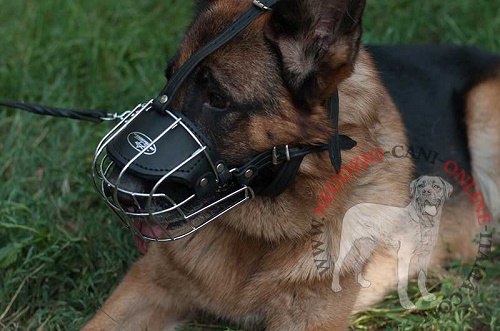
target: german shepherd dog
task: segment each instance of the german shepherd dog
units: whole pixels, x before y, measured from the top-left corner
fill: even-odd
[[[240,164],[257,153],[288,144],[325,144],[334,132],[325,104],[326,100],[338,90],[340,101],[339,132],[356,140],[356,148],[342,152],[343,165],[351,165],[358,156],[377,148],[390,152],[396,146],[421,146],[438,151],[442,160],[453,160],[472,173],[485,198],[494,222],[500,215],[500,57],[473,49],[453,46],[411,46],[367,47],[361,45],[361,19],[366,0],[282,0],[223,47],[207,58],[189,77],[176,97],[175,104],[209,136],[225,159]],[[201,311],[228,320],[245,328],[278,331],[346,330],[352,312],[377,302],[396,286],[394,254],[377,247],[363,268],[363,274],[372,282],[370,287],[361,289],[346,259],[340,276],[341,292],[332,291],[333,267],[327,273],[319,273],[311,253],[311,220],[316,218],[315,209],[321,193],[329,181],[342,174],[335,174],[327,151],[306,155],[295,178],[283,193],[275,197],[258,196],[225,214],[187,238],[169,243],[152,243],[144,257],[140,258],[84,330],[169,330]],[[411,181],[420,175],[450,176],[429,169],[410,158],[397,158],[388,153],[382,161],[357,171],[336,193],[335,198],[323,212],[325,225],[322,239],[333,257],[337,257],[343,216],[350,207],[362,203],[374,203],[404,207],[411,201],[409,189]],[[436,266],[451,258],[471,258],[478,250],[472,239],[478,231],[472,204],[459,186],[442,211],[440,229],[431,264]],[[251,0],[200,0],[196,15],[166,73],[168,79],[197,50],[253,5]]]

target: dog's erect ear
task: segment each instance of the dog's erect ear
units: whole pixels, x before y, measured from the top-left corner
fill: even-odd
[[[447,198],[445,199],[449,199],[453,191],[453,186],[446,181],[439,177],[443,184],[444,188],[444,196]]]
[[[339,82],[350,75],[353,63],[358,52],[361,34],[361,18],[365,5],[366,0],[282,0],[275,5],[272,11],[266,35],[277,48],[281,55],[283,67],[283,78],[300,106],[309,106],[324,101],[335,89]]]
[[[199,14],[205,11],[209,6],[215,2],[217,1],[215,0],[197,0],[195,6],[195,11],[198,15]]]

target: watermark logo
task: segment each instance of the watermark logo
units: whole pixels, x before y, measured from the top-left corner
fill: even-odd
[[[326,243],[320,240],[315,240],[325,233],[325,219],[323,218],[321,222],[314,219],[312,221],[312,228],[311,232],[312,238],[312,249],[313,259],[318,271],[321,276],[327,272],[331,269],[331,262],[330,255],[328,252],[328,247],[326,247]]]
[[[338,191],[342,188],[344,183],[348,181],[354,174],[358,173],[375,164],[381,162],[384,158],[384,151],[379,148],[375,148],[367,154],[364,153],[357,157],[348,164],[341,167],[338,176],[335,176],[330,179],[327,184],[327,188],[320,194],[320,198],[317,202],[317,206],[314,212],[321,215],[325,216],[324,210],[328,208],[329,204],[333,201]]]
[[[480,281],[484,278],[486,273],[484,263],[491,258],[487,255],[491,252],[493,240],[493,230],[491,227],[491,216],[483,195],[470,175],[467,174],[465,170],[460,168],[457,162],[451,160],[444,163],[443,168],[454,180],[458,182],[474,206],[478,225],[482,227],[480,234],[478,252],[474,263],[470,272],[460,287],[454,291],[448,299],[442,301],[438,307],[438,310],[448,312],[459,306],[463,303],[463,296],[462,292],[469,291],[473,291],[477,290]]]
[[[362,268],[369,258],[375,246],[382,245],[397,252],[397,289],[400,302],[404,309],[416,309],[415,304],[409,299],[407,291],[411,263],[416,260],[418,282],[418,286],[423,299],[428,302],[436,300],[436,296],[428,291],[426,285],[428,268],[433,249],[438,239],[441,214],[445,201],[450,198],[454,188],[449,182],[438,176],[422,176],[414,180],[410,186],[411,201],[405,208],[371,203],[361,203],[350,208],[343,218],[338,255],[335,262],[330,253],[332,247],[328,247],[329,242],[320,240],[328,231],[325,210],[333,201],[336,193],[355,171],[359,171],[381,161],[385,155],[400,158],[422,159],[433,166],[437,162],[442,163],[442,172],[450,175],[449,181],[455,182],[461,186],[474,206],[479,226],[483,227],[480,237],[478,256],[470,273],[460,288],[453,292],[449,299],[444,299],[436,306],[439,311],[448,311],[462,303],[462,290],[476,290],[479,281],[485,276],[485,268],[482,262],[488,259],[492,244],[492,229],[487,228],[491,222],[491,217],[482,194],[471,177],[454,161],[444,161],[439,158],[439,153],[422,148],[395,146],[392,150],[385,152],[377,148],[369,154],[376,157],[362,155],[344,167],[340,173],[329,180],[326,190],[321,195],[314,213],[322,217],[321,221],[312,220],[312,251],[315,264],[320,276],[333,269],[332,291],[339,293],[342,289],[339,279],[342,268],[354,269],[354,278],[363,287],[368,287],[372,284],[362,276]]]
[[[424,300],[432,301],[437,298],[427,290],[426,285],[427,274],[431,253],[437,240],[442,209],[445,201],[449,198],[453,190],[452,186],[440,177],[422,176],[413,181],[410,186],[412,200],[407,206],[403,208],[371,203],[361,203],[350,208],[344,215],[338,257],[335,263],[332,285],[332,291],[339,292],[342,288],[339,282],[340,272],[345,260],[349,254],[357,254],[354,259],[362,261],[371,255],[370,246],[373,250],[373,245],[368,245],[358,250],[354,249],[356,243],[364,239],[373,241],[378,245],[382,245],[397,252],[398,293],[401,305],[406,309],[412,309],[417,308],[409,298],[407,292],[410,264],[413,258],[417,259],[418,286]],[[360,268],[357,272],[356,279],[363,288],[371,285],[370,281],[364,279]]]

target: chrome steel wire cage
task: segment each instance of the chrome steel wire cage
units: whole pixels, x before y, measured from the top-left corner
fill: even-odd
[[[233,181],[226,183],[220,183],[219,172],[217,166],[207,152],[207,148],[181,117],[170,111],[165,113],[173,122],[154,138],[142,137],[140,133],[133,132],[135,145],[130,145],[138,152],[124,164],[118,164],[108,153],[109,144],[121,134],[143,112],[154,111],[152,107],[153,99],[137,106],[124,117],[101,141],[97,147],[93,162],[93,182],[96,189],[102,196],[106,202],[128,228],[132,230],[134,234],[148,241],[154,241],[165,242],[180,239],[198,230],[218,217],[239,205],[253,198],[255,194],[250,187]],[[197,148],[186,158],[173,167],[159,178],[148,181],[148,185],[139,185],[140,190],[126,185],[126,181],[132,172],[131,167],[138,160],[156,152],[156,144],[169,137],[174,130],[185,130],[196,144]],[[198,197],[193,190],[186,188],[176,191],[164,191],[165,187],[176,184],[170,182],[172,175],[182,167],[200,156],[210,163],[210,170],[219,185],[213,194],[202,198]]]

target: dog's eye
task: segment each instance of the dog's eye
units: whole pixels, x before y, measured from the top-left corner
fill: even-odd
[[[218,94],[214,92],[210,92],[209,97],[209,105],[214,108],[220,109],[224,109],[228,107],[229,105],[229,101],[228,101]]]
[[[433,187],[435,189],[440,189],[440,187],[438,185],[434,184]]]
[[[421,189],[425,187],[425,184],[422,183],[417,186],[417,187]]]

